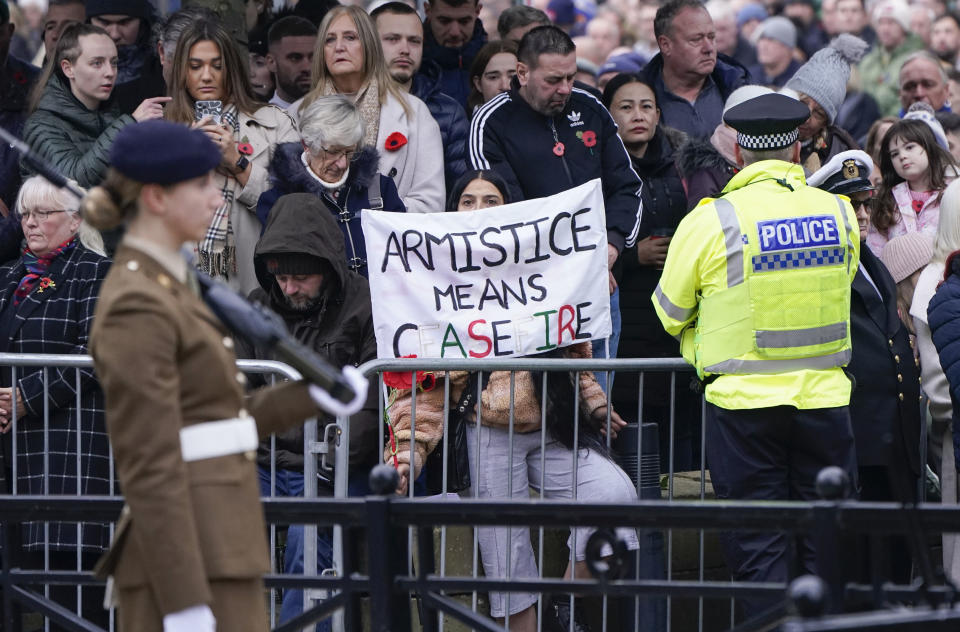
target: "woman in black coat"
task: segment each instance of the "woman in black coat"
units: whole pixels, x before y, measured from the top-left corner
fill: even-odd
[[[618,126],[618,132],[630,156],[633,167],[643,182],[642,195],[645,227],[650,232],[633,247],[624,251],[618,261],[615,273],[620,289],[620,306],[623,322],[618,356],[623,358],[636,357],[679,357],[679,344],[664,331],[654,310],[651,298],[658,284],[672,234],[688,210],[685,189],[676,164],[675,151],[687,141],[683,133],[659,125],[660,115],[654,90],[639,75],[624,73],[613,77],[604,89],[603,100]],[[687,380],[677,379],[677,436],[675,462],[676,469],[688,469],[698,466],[699,441],[693,439],[699,429],[699,400],[687,387]],[[664,394],[669,392],[669,375],[653,373],[645,377],[644,420],[660,423],[661,463],[667,465],[669,439],[669,402]],[[615,409],[622,414],[631,415],[637,410],[637,374],[622,373],[617,375],[612,394]]]
[[[20,256],[0,266],[0,351],[19,354],[85,354],[99,288],[111,261],[83,244],[78,233],[89,234],[92,247],[103,249],[97,233],[81,225],[77,200],[37,175],[24,182],[15,207],[25,238]],[[0,423],[8,491],[17,494],[44,495],[107,495],[115,491],[111,482],[108,436],[105,429],[103,396],[92,369],[54,368],[17,368],[15,384],[11,368],[0,371]],[[41,521],[22,524],[22,546],[28,567],[43,568],[44,546],[49,545],[51,569],[76,569],[77,523],[50,522],[47,534]],[[109,544],[109,526],[101,523],[82,523],[79,540],[84,569],[90,569]],[[96,588],[84,590],[84,615],[106,624],[105,613],[99,603]],[[73,610],[76,591],[69,587],[50,587],[53,598]],[[16,464],[16,478],[12,478],[12,464]]]

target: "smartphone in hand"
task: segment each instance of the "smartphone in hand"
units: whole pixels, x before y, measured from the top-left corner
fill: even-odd
[[[195,102],[195,120],[198,121],[209,116],[214,124],[221,125],[222,103],[220,100],[201,100]]]

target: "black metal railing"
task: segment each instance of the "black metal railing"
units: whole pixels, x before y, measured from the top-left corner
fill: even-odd
[[[294,632],[342,608],[346,630],[359,630],[357,600],[369,598],[370,629],[376,632],[403,632],[411,629],[411,596],[419,603],[423,631],[438,630],[438,612],[476,629],[497,632],[504,630],[488,618],[451,598],[448,593],[479,591],[553,593],[623,597],[667,595],[677,598],[738,598],[762,596],[779,598],[779,605],[762,619],[739,625],[737,630],[762,630],[778,625],[791,632],[812,632],[832,630],[959,630],[960,622],[953,586],[939,578],[924,576],[914,585],[880,587],[845,583],[838,547],[845,533],[912,533],[914,542],[923,542],[926,534],[954,531],[960,524],[960,508],[936,506],[909,507],[893,503],[868,503],[828,498],[843,486],[824,484],[817,486],[826,498],[819,502],[639,501],[631,506],[542,500],[462,501],[399,498],[394,493],[396,472],[383,465],[370,476],[375,496],[345,499],[265,499],[266,520],[273,524],[307,523],[342,526],[349,539],[362,539],[367,547],[364,567],[355,556],[345,556],[344,572],[339,576],[268,575],[266,585],[279,588],[323,588],[333,595],[274,632]],[[791,584],[720,581],[637,580],[618,577],[617,546],[613,558],[599,558],[600,543],[616,544],[611,525],[645,529],[770,530],[812,535],[817,543],[819,578],[803,577]],[[432,572],[433,549],[427,537],[436,525],[505,526],[599,526],[596,546],[588,546],[588,561],[593,577],[570,580],[552,578],[512,580],[468,577],[441,577]],[[4,554],[0,577],[7,630],[16,629],[10,615],[14,602],[41,614],[65,630],[95,632],[100,629],[27,587],[39,584],[97,584],[90,574],[74,571],[41,571],[12,567]],[[9,525],[27,521],[113,521],[119,513],[123,500],[102,497],[0,496],[0,545],[10,552]],[[877,611],[890,603],[900,603],[901,610],[842,615],[847,598],[874,594]],[[408,527],[418,533],[415,573],[408,572]],[[824,471],[819,482],[829,481],[830,472]]]

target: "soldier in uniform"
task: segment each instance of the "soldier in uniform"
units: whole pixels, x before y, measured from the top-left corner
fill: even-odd
[[[243,398],[244,375],[236,369],[232,337],[199,297],[195,277],[178,249],[186,242],[200,240],[222,200],[211,173],[221,160],[219,149],[203,133],[166,121],[152,121],[126,127],[118,136],[110,154],[112,167],[102,185],[92,190],[82,206],[87,220],[100,230],[126,224],[126,233],[101,291],[89,345],[106,398],[106,419],[120,484],[127,502],[112,549],[102,564],[114,578],[121,630],[143,632],[267,631],[268,627],[261,577],[270,568],[255,461],[259,438],[292,426],[315,414],[319,405],[335,413],[358,409],[365,399],[366,383],[352,367],[344,370],[358,397],[341,408],[320,388],[300,382],[283,384]]]
[[[723,499],[816,500],[815,481],[820,469],[840,465],[855,482],[856,462],[848,405],[852,386],[842,368],[850,361],[850,287],[858,268],[860,244],[856,215],[847,199],[807,186],[799,160],[798,126],[809,117],[809,108],[793,98],[772,92],[762,94],[728,110],[723,120],[738,132],[735,156],[741,168],[716,200],[706,199],[682,220],[671,242],[661,280],[653,295],[654,306],[667,332],[680,337],[682,354],[695,368],[704,384],[707,403],[706,452],[716,496]],[[736,533],[723,535],[724,553],[735,580],[781,582],[788,580],[788,535],[784,533]],[[803,537],[797,552],[803,572],[815,572],[813,541]],[[756,615],[776,600],[741,599],[744,616]]]

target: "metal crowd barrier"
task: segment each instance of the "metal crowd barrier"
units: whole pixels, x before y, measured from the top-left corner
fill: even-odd
[[[801,503],[719,503],[708,499],[703,441],[704,407],[700,394],[684,389],[691,368],[679,359],[593,360],[532,359],[484,360],[411,360],[373,361],[360,367],[368,376],[378,374],[378,392],[383,393],[383,371],[542,371],[542,394],[558,372],[572,374],[576,385],[583,370],[614,372],[613,386],[635,377],[635,395],[626,394],[636,407],[617,409],[635,427],[629,433],[633,463],[620,459],[636,486],[638,499],[633,505],[613,508],[588,504],[591,499],[577,499],[574,485],[569,501],[478,499],[465,492],[464,497],[421,498],[411,483],[408,499],[398,500],[386,510],[381,502],[348,499],[350,418],[340,418],[319,436],[315,422],[305,424],[304,455],[320,455],[324,471],[333,460],[334,498],[317,501],[318,458],[305,458],[304,501],[290,502],[275,495],[265,500],[272,550],[277,551],[277,524],[306,524],[303,576],[272,573],[265,581],[270,589],[304,588],[305,615],[277,630],[311,629],[318,612],[333,616],[333,630],[357,630],[356,608],[344,607],[364,594],[374,600],[368,616],[376,620],[383,596],[374,599],[374,550],[369,547],[365,564],[359,561],[355,544],[365,543],[383,553],[386,541],[370,540],[375,521],[370,512],[386,511],[393,526],[407,527],[401,548],[407,551],[390,584],[416,594],[423,630],[453,630],[447,618],[472,621],[476,629],[499,629],[485,617],[483,600],[488,590],[596,594],[601,602],[594,631],[618,629],[609,610],[613,598],[633,599],[635,620],[643,608],[645,632],[733,629],[736,597],[785,592],[783,584],[756,585],[731,582],[722,568],[708,568],[709,531],[768,526],[793,532],[814,528],[812,505]],[[633,557],[634,579],[612,581],[573,576],[569,581],[546,577],[544,561],[557,563],[546,552],[546,528],[590,524],[602,526],[617,524],[641,528],[641,548]],[[535,526],[538,578],[482,578],[476,533],[480,525]],[[676,501],[675,440],[678,435],[678,410],[697,410],[697,463],[686,486],[695,488],[694,501]],[[19,368],[50,367],[68,367],[77,371],[92,366],[89,356],[25,356],[0,353],[0,364],[9,367],[15,379]],[[82,587],[94,581],[80,572],[51,571],[45,562],[43,571],[4,572],[3,577],[52,577],[77,587],[77,613]],[[316,525],[332,525],[334,534],[333,569],[316,568]],[[79,494],[72,502],[58,498],[77,515],[112,514],[104,507],[119,507],[119,498],[100,500]],[[294,370],[278,362],[239,361],[238,366],[246,372],[268,374],[271,380],[300,378]],[[461,573],[454,566],[450,527],[466,527],[469,541],[468,569]],[[696,569],[676,570],[672,562],[677,543],[695,543]],[[643,464],[645,454],[660,462],[661,449],[644,431],[651,419],[666,437],[662,465]],[[10,524],[20,506],[7,496],[0,507],[0,522]],[[443,448],[448,448],[449,382],[444,381],[445,397]],[[896,521],[877,509],[878,522],[865,521],[857,526],[866,530]],[[271,620],[278,624],[277,593],[270,592]],[[439,565],[432,558],[434,529],[439,535]],[[274,453],[270,468],[271,490],[276,488],[277,471]],[[514,446],[513,404],[511,400],[510,453]],[[574,451],[570,468],[576,473],[580,454]],[[379,424],[379,445],[385,445],[385,425]],[[546,438],[540,435],[541,473]],[[844,505],[838,516],[859,515]],[[541,626],[544,609],[542,601],[536,605]],[[385,402],[381,395],[378,414],[382,420]],[[443,464],[443,489],[447,487],[448,472]],[[899,587],[902,595],[913,594],[911,587]],[[411,413],[415,430],[417,396]],[[933,526],[948,531],[942,519]],[[448,603],[450,596],[461,598],[460,603]],[[357,529],[365,530],[368,538],[358,537]],[[47,607],[31,602],[41,612]],[[542,473],[538,488],[545,487]],[[479,450],[470,457],[480,460]]]

